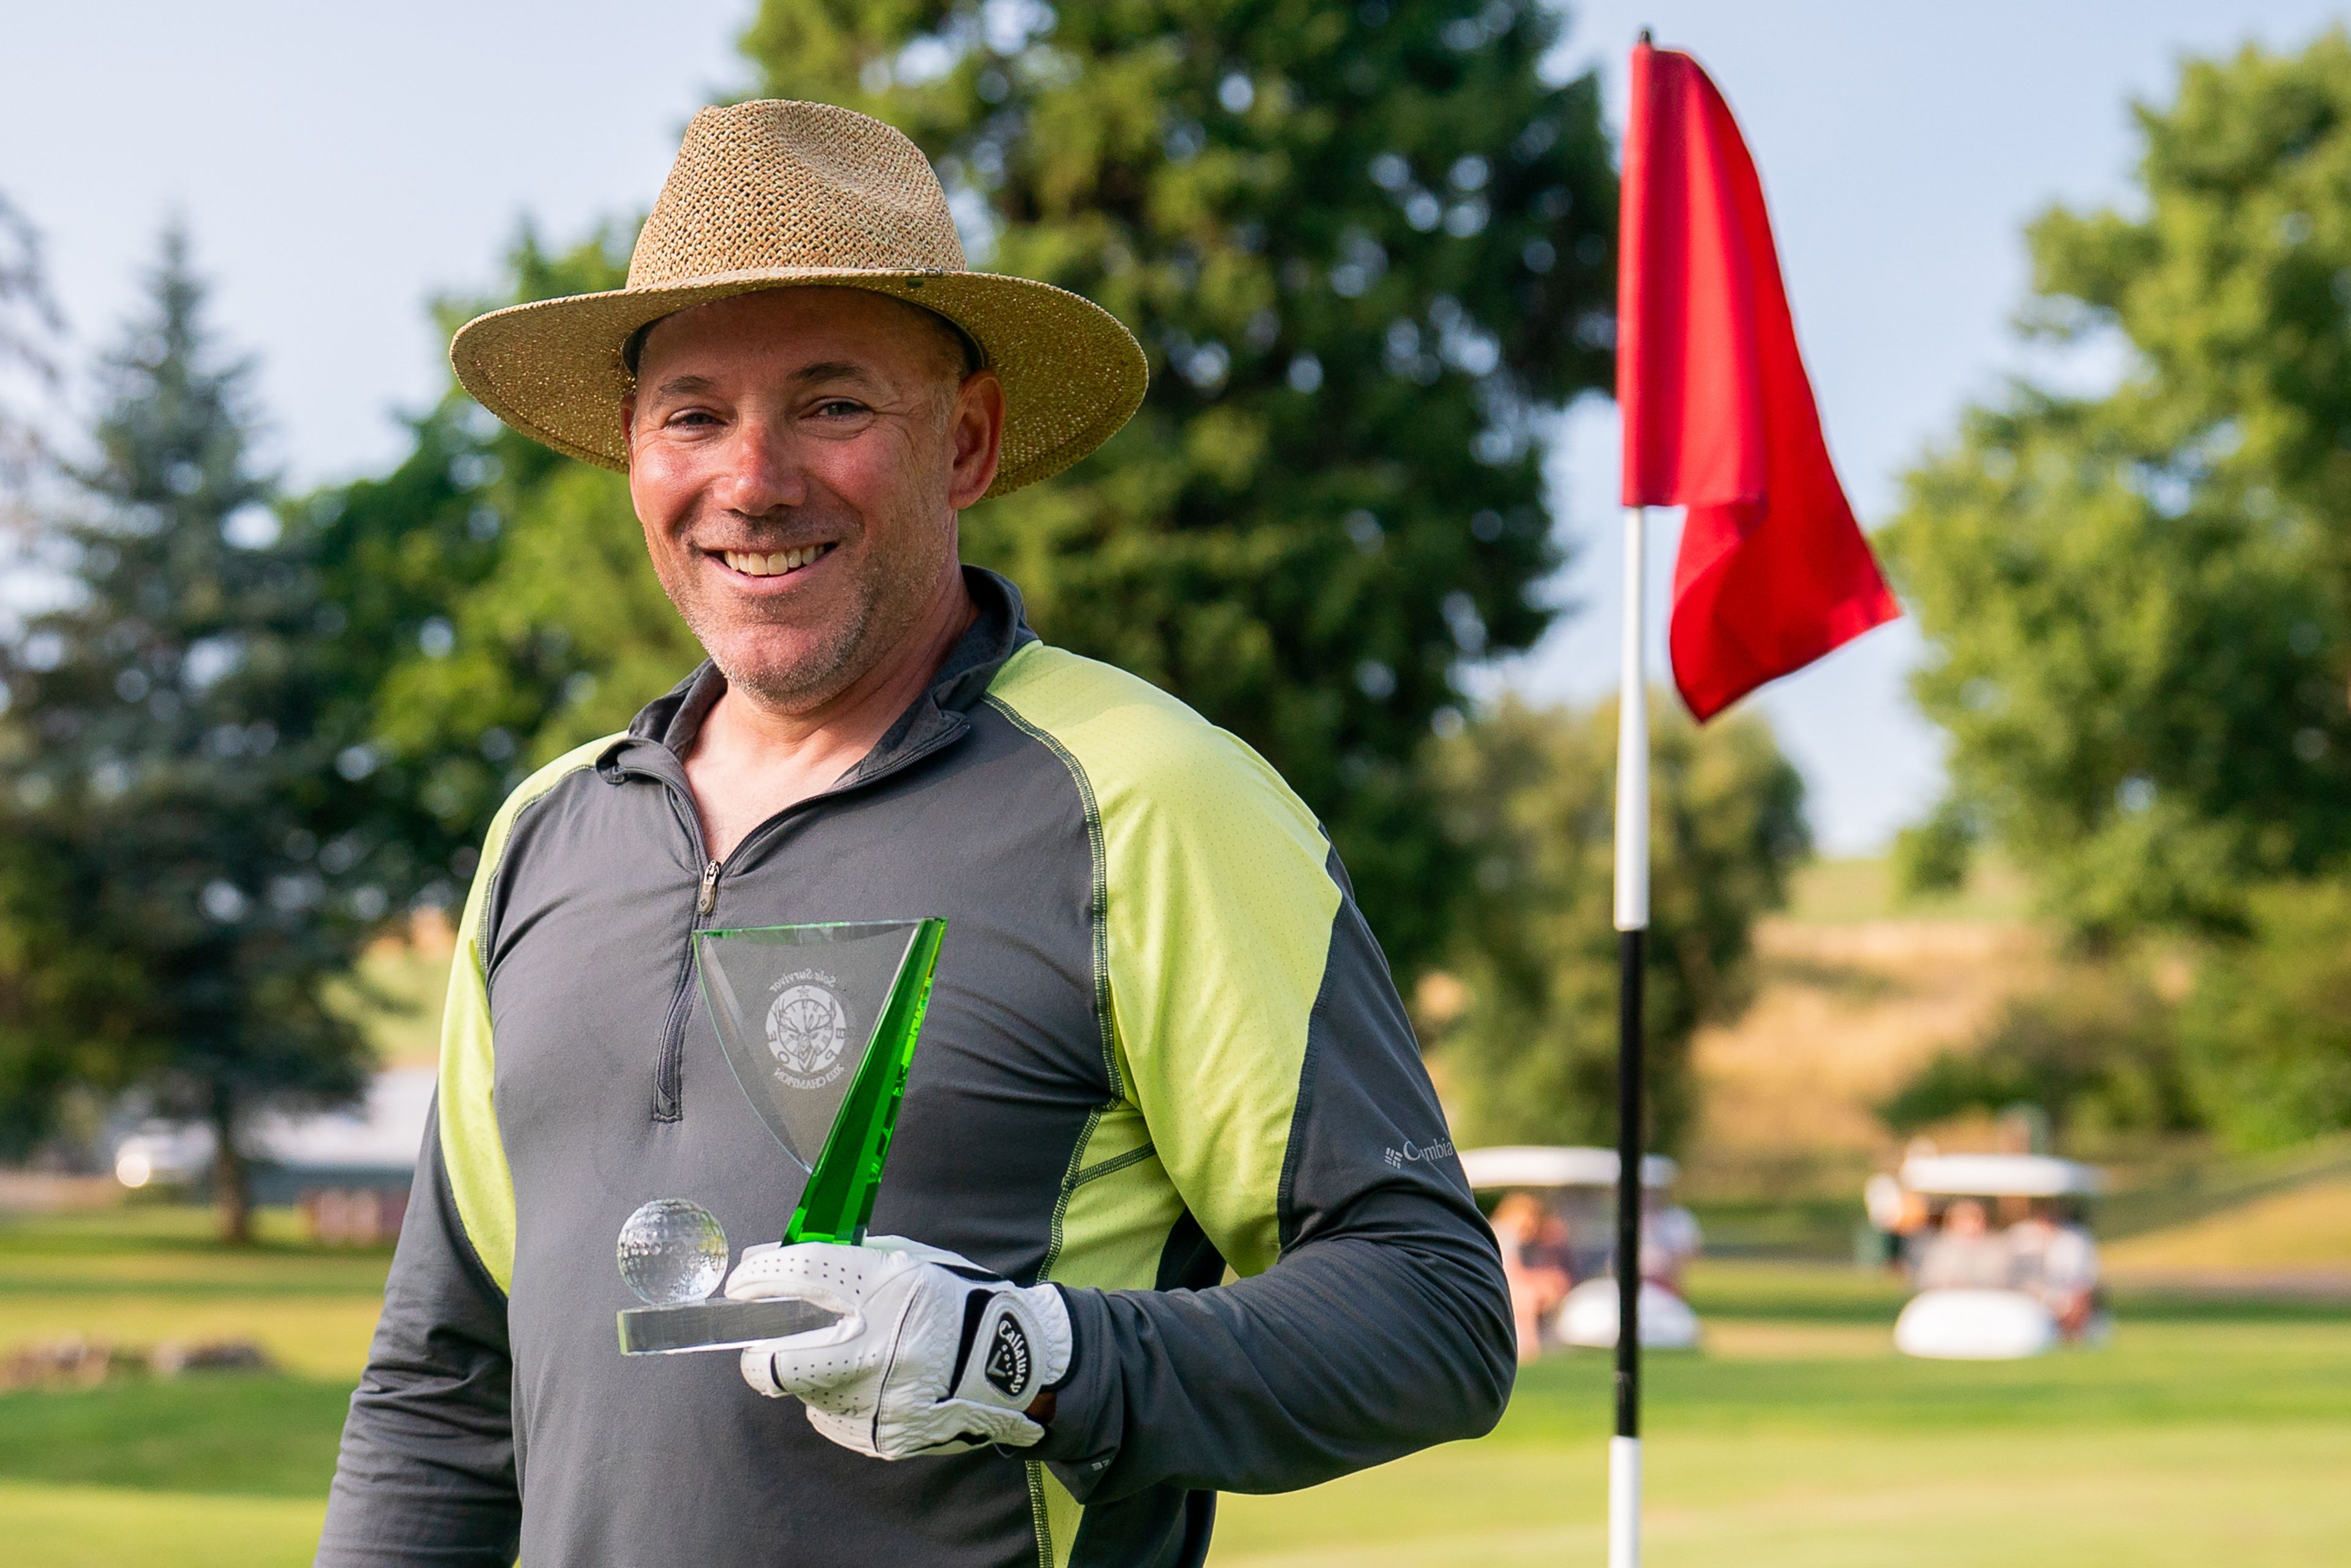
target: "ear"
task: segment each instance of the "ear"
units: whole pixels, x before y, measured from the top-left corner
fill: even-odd
[[[633,389],[623,397],[620,413],[624,460],[632,457],[633,431],[634,414],[637,404],[637,393]]]
[[[983,368],[965,379],[958,389],[948,428],[954,455],[950,481],[949,505],[958,511],[977,503],[994,483],[998,470],[1005,414],[1004,391],[994,371]]]

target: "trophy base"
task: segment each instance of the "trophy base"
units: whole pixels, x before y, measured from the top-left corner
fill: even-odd
[[[789,1336],[820,1329],[839,1321],[840,1314],[810,1301],[792,1299],[720,1301],[623,1310],[617,1314],[622,1354],[632,1355],[671,1354],[733,1349],[759,1341]]]

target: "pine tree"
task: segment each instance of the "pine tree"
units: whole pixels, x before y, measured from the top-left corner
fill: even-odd
[[[12,847],[0,964],[13,975],[11,1040],[42,1059],[10,1074],[37,1090],[70,1081],[145,1088],[162,1108],[208,1120],[219,1141],[214,1189],[229,1239],[250,1237],[249,1178],[242,1139],[254,1113],[275,1103],[348,1098],[360,1084],[363,1042],[323,998],[390,907],[377,871],[382,839],[333,716],[349,708],[321,653],[345,630],[347,613],[321,600],[310,538],[272,510],[273,481],[255,466],[246,366],[223,359],[204,322],[204,292],[178,234],[166,236],[147,315],[105,364],[92,458],[78,473],[78,513],[44,530],[41,551],[63,591],[0,655],[6,687],[10,789],[0,799],[0,834]]]
[[[40,452],[39,437],[22,399],[27,391],[46,392],[55,382],[52,348],[62,325],[47,289],[39,235],[4,193],[0,192],[0,507],[5,507],[36,466]]]

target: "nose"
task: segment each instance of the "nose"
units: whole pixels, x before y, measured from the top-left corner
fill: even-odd
[[[755,517],[778,509],[805,505],[809,489],[808,476],[795,441],[761,418],[741,418],[725,443],[714,499],[731,512]]]

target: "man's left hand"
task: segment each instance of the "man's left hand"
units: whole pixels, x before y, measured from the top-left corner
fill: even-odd
[[[957,1452],[988,1443],[1024,1448],[1040,1439],[1044,1429],[1026,1413],[1069,1371],[1072,1333],[1066,1306],[1052,1285],[1020,1288],[953,1253],[895,1238],[871,1238],[862,1246],[813,1243],[749,1248],[726,1282],[728,1300],[799,1299],[841,1312],[841,1321],[821,1330],[748,1345],[740,1354],[742,1375],[762,1396],[800,1397],[816,1429],[841,1446],[883,1459]]]

